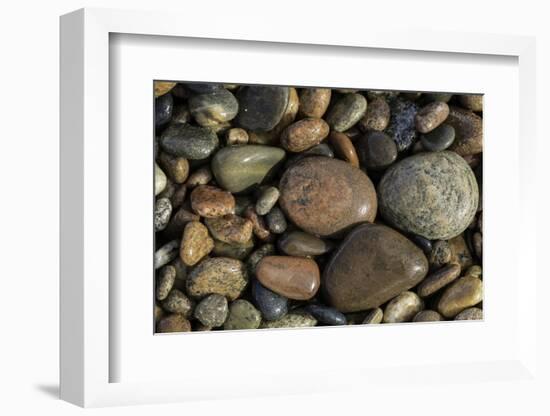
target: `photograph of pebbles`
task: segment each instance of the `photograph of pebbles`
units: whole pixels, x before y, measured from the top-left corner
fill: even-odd
[[[482,245],[482,142],[483,120],[482,95],[210,83],[162,81],[154,81],[154,146],[155,316],[156,333],[201,331],[240,330],[467,320],[483,320]]]

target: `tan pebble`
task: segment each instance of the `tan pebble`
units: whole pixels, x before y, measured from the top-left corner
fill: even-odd
[[[331,89],[327,88],[304,88],[300,90],[299,99],[299,112],[302,117],[322,118],[325,113],[329,105],[331,97]]]
[[[191,332],[191,325],[188,319],[184,316],[180,314],[171,314],[161,319],[157,324],[157,332],[162,333],[185,332]]]
[[[450,106],[450,111],[446,123],[452,126],[455,130],[455,140],[449,149],[457,153],[462,156],[478,154],[483,151],[483,125],[481,117],[470,111],[458,107]]]
[[[191,221],[185,227],[180,248],[180,257],[186,266],[192,266],[199,262],[200,260],[211,252],[214,246],[214,240],[209,236],[207,228],[201,223],[196,221]]]
[[[187,318],[190,316],[194,307],[194,302],[190,299],[182,292],[176,289],[172,289],[166,298],[162,301],[161,305],[163,309],[169,312],[181,314]]]
[[[258,215],[266,215],[275,205],[280,195],[279,190],[273,186],[269,186],[264,189],[256,202],[255,209]]]
[[[244,213],[244,217],[248,219],[252,222],[254,235],[259,239],[265,242],[270,240],[271,234],[269,230],[266,226],[264,219],[256,213],[255,209],[252,205],[246,208]]]
[[[243,145],[248,143],[249,139],[248,133],[244,129],[240,128],[232,128],[226,131],[226,145]]]
[[[171,82],[155,81],[154,84],[154,93],[155,97],[158,97],[165,94],[169,92],[176,86],[176,82]]]
[[[156,290],[156,298],[159,300],[164,300],[168,295],[172,289],[174,285],[176,277],[176,270],[174,266],[170,265],[167,265],[160,269]]]
[[[385,130],[389,123],[390,119],[391,111],[389,106],[385,99],[381,97],[379,97],[369,102],[365,116],[358,123],[360,128],[365,132],[369,130],[381,131]]]
[[[458,99],[462,107],[473,111],[480,112],[483,110],[483,95],[477,94],[465,94],[463,95],[458,95]]]
[[[413,321],[414,322],[426,322],[441,321],[445,319],[436,311],[430,310],[429,310],[424,310],[419,312],[414,316]]]
[[[382,322],[383,318],[383,310],[380,308],[374,308],[369,311],[365,317],[362,323],[365,324],[379,324]]]
[[[222,217],[208,218],[205,221],[208,228],[212,236],[217,240],[230,244],[236,244],[240,245],[244,244],[251,239],[253,230],[253,223],[249,220],[233,214],[229,214]]]
[[[469,267],[464,274],[465,275],[469,275],[480,278],[481,280],[482,276],[482,270],[481,266],[477,265],[472,265],[474,266]]]
[[[215,218],[234,213],[235,209],[235,199],[231,193],[215,187],[206,185],[200,185],[191,192],[191,206],[194,212],[203,217],[208,218]]]
[[[173,156],[163,152],[162,151],[158,157],[158,161],[161,166],[170,179],[177,184],[182,184],[187,180],[189,172],[189,164],[186,158],[179,157]]]
[[[199,221],[200,217],[184,208],[180,208],[172,217],[172,218],[163,232],[163,236],[170,239],[176,238],[180,241],[186,224],[192,221]]]
[[[423,309],[424,303],[420,297],[415,292],[406,291],[397,296],[388,303],[384,311],[383,322],[386,323],[392,323],[409,322],[417,313]]]
[[[357,154],[354,146],[352,142],[346,134],[334,131],[330,133],[329,140],[337,155],[355,167],[359,168],[359,162]]]
[[[460,276],[461,269],[459,264],[450,264],[437,270],[429,275],[419,284],[417,288],[417,292],[421,297],[425,297],[429,296],[450,283]]]
[[[226,297],[231,301],[240,297],[248,282],[248,276],[245,265],[240,260],[224,257],[218,257],[214,258],[206,258],[193,268],[186,281],[187,291],[191,296],[198,297],[202,297],[209,294],[216,293]]]
[[[468,248],[465,240],[462,234],[447,241],[451,250],[451,255],[450,262],[460,264],[462,270],[466,269],[473,264],[473,259],[471,254]]]
[[[476,307],[472,307],[464,310],[455,316],[454,320],[482,320],[483,318],[483,313],[482,309]]]
[[[301,152],[309,149],[318,144],[328,136],[330,130],[328,124],[323,119],[317,118],[307,118],[298,121],[288,126],[281,134],[280,141],[282,147],[291,152]]]
[[[470,275],[466,275],[458,279],[445,290],[438,303],[438,311],[444,316],[448,318],[452,318],[465,309],[475,305],[482,301],[483,293],[483,282],[478,278]]]
[[[449,114],[449,107],[446,102],[439,101],[435,101],[430,103],[418,111],[415,117],[416,128],[419,132],[424,133],[428,133],[433,130],[444,122],[447,118]]]
[[[188,178],[186,183],[187,187],[192,188],[201,185],[205,185],[209,183],[213,178],[212,173],[209,167],[201,167],[191,174]]]

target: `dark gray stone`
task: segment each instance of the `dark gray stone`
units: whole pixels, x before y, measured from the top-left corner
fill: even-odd
[[[219,141],[217,136],[211,129],[202,127],[197,127],[187,124],[176,123],[170,125],[162,134],[159,141],[160,148],[171,155],[182,157],[193,160],[200,160],[209,157],[219,145]]]
[[[345,315],[340,312],[336,309],[331,307],[320,305],[315,305],[313,304],[308,306],[304,309],[309,313],[319,322],[326,325],[346,325],[347,321]]]
[[[419,109],[416,103],[398,97],[390,102],[391,116],[390,122],[386,131],[391,138],[395,141],[398,151],[403,151],[409,148],[414,142],[416,138],[416,134],[415,117]]]
[[[281,319],[288,311],[288,299],[266,288],[258,281],[255,278],[252,282],[252,297],[254,302],[261,312],[264,319],[269,321]]]
[[[253,131],[268,131],[274,128],[278,124],[282,117],[287,106],[289,98],[289,87],[267,86],[242,86],[237,93],[237,98],[239,102],[239,113],[237,117],[238,124],[244,128]]]
[[[443,124],[430,132],[421,136],[421,142],[424,149],[430,151],[441,151],[447,149],[453,142],[455,138],[455,131],[453,127],[447,124]]]

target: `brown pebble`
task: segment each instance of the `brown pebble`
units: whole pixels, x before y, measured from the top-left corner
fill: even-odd
[[[398,153],[396,144],[393,139],[383,132],[371,131],[360,137],[356,144],[357,152],[362,164],[368,169],[377,170],[383,170],[393,163],[397,158]]]
[[[465,309],[474,306],[482,301],[483,285],[482,281],[478,278],[470,275],[466,275],[458,279],[452,284],[446,288],[439,301],[437,309],[444,316],[448,318],[452,318]]]
[[[209,183],[213,177],[212,173],[209,167],[201,167],[191,174],[188,178],[186,184],[188,188],[193,188],[200,185],[205,185]]]
[[[358,123],[361,129],[365,132],[370,130],[381,131],[385,130],[389,123],[391,113],[390,108],[388,104],[384,98],[379,97],[369,102],[365,116]]]
[[[410,322],[417,313],[423,309],[424,305],[423,301],[415,292],[405,291],[394,298],[388,303],[384,311],[383,322],[386,323],[391,323]]]
[[[194,212],[203,217],[208,218],[214,218],[235,213],[235,199],[231,193],[215,187],[206,185],[200,185],[191,192],[191,205]]]
[[[244,216],[246,218],[252,222],[253,230],[254,235],[259,239],[265,242],[271,240],[271,234],[269,230],[266,226],[264,219],[256,213],[254,206],[250,205],[245,211]]]
[[[473,259],[465,240],[462,234],[447,241],[449,245],[451,251],[451,255],[450,262],[460,264],[462,271],[469,267],[473,264]]]
[[[419,312],[414,316],[414,317],[412,321],[415,322],[426,322],[441,321],[445,319],[436,311],[432,310],[424,310]]]
[[[430,103],[417,112],[415,118],[415,122],[416,128],[419,132],[424,133],[428,133],[433,130],[444,122],[447,118],[449,114],[449,106],[445,102],[439,101],[435,101]]]
[[[247,144],[249,140],[248,134],[245,129],[239,128],[230,128],[226,133],[226,143],[229,147],[229,145],[240,145]]]
[[[229,214],[222,217],[211,218],[207,218],[205,222],[212,236],[217,240],[230,244],[242,245],[247,243],[251,239],[253,230],[253,223],[249,220],[233,214]]]
[[[291,152],[302,152],[318,144],[329,135],[329,125],[323,119],[317,118],[306,118],[289,125],[282,133],[280,139],[281,146]]]
[[[174,266],[170,265],[166,265],[160,269],[157,283],[156,292],[156,298],[159,300],[164,300],[168,295],[172,289],[174,285],[176,277],[176,270]]]
[[[477,94],[466,94],[462,95],[457,95],[459,103],[460,101],[461,106],[472,111],[479,112],[483,111],[483,95]]]
[[[434,272],[429,275],[418,285],[417,290],[418,296],[425,297],[429,296],[450,283],[460,276],[461,269],[458,264],[449,264]]]
[[[275,292],[290,299],[301,300],[307,300],[312,298],[318,291],[320,284],[320,272],[316,262],[310,259],[301,257],[281,256],[266,256],[261,259],[256,268],[256,275],[261,284]]]
[[[327,88],[303,88],[300,93],[299,98],[299,114],[303,117],[321,118],[325,113],[329,105],[331,97],[331,89]]]
[[[329,140],[337,155],[355,167],[359,168],[359,162],[357,154],[354,146],[352,142],[346,134],[334,131],[330,133]]]
[[[176,86],[176,82],[171,82],[155,81],[154,84],[154,93],[155,97],[158,97],[165,94],[169,92]]]
[[[446,121],[446,123],[452,126],[455,130],[455,140],[449,149],[457,153],[462,156],[478,154],[482,152],[483,148],[483,132],[482,119],[476,114],[470,111],[458,107],[450,106],[450,111]]]
[[[169,312],[181,314],[187,318],[190,316],[194,307],[194,302],[185,295],[184,293],[177,289],[173,289],[168,295],[162,302],[161,305],[163,309]]]
[[[187,292],[190,296],[197,297],[202,297],[214,293],[225,296],[231,301],[240,297],[248,282],[248,276],[245,265],[240,260],[224,257],[218,257],[214,258],[207,258],[203,260],[196,266],[192,270],[189,274],[186,283]]]
[[[177,184],[182,184],[187,180],[189,172],[189,164],[187,159],[181,157],[173,156],[163,152],[161,152],[157,159],[163,170],[167,174],[171,181]]]
[[[452,254],[451,249],[447,241],[443,240],[438,240],[433,244],[431,254],[430,252],[429,261],[431,268],[438,268],[450,262]]]
[[[183,315],[179,314],[171,314],[159,320],[157,324],[157,332],[162,333],[185,332],[191,332],[191,324],[187,318]]]
[[[180,257],[183,263],[188,266],[192,266],[199,262],[200,260],[211,252],[214,246],[214,240],[209,236],[207,228],[201,223],[197,221],[193,221],[186,224],[183,235],[180,248]]]

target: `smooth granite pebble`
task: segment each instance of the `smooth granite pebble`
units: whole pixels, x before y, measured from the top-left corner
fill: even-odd
[[[172,211],[172,206],[170,200],[167,198],[158,198],[155,203],[154,220],[154,228],[155,232],[161,231],[165,229],[170,219]]]
[[[245,288],[248,282],[248,277],[245,265],[240,261],[236,259],[221,257],[203,259],[191,272],[186,280],[187,288],[187,292],[194,297],[202,297],[206,295],[215,293],[226,297],[230,300],[236,300]]]
[[[154,179],[155,195],[156,196],[163,192],[166,187],[167,182],[167,178],[165,174],[160,167],[156,164],[155,165],[155,175]]]
[[[237,117],[237,121],[239,125],[248,130],[255,131],[268,131],[274,128],[278,124],[282,117],[287,106],[289,98],[289,87],[265,86],[242,86],[237,93],[237,98],[239,102],[239,112]]]
[[[445,122],[454,128],[455,132],[455,140],[449,149],[463,156],[476,154],[482,152],[483,142],[483,134],[482,119],[476,114],[470,111],[458,107],[450,106],[450,113]]]
[[[164,126],[169,122],[172,117],[173,110],[174,106],[174,102],[173,98],[171,94],[165,94],[155,99],[155,127],[158,129]]]
[[[203,217],[208,218],[214,218],[223,216],[233,214],[235,210],[235,199],[232,194],[215,187],[207,185],[199,185],[191,192],[191,205],[194,212]]]
[[[299,95],[299,114],[303,117],[321,118],[325,113],[330,103],[331,97],[331,89],[327,88],[303,88]]]
[[[280,141],[282,147],[291,152],[302,152],[318,144],[328,136],[330,129],[328,124],[323,119],[317,118],[305,118],[288,126],[281,134]]]
[[[178,256],[179,240],[172,240],[161,247],[156,251],[154,256],[154,260],[155,270],[169,263]]]
[[[430,132],[439,126],[445,121],[449,114],[449,106],[444,102],[439,101],[435,101],[427,105],[418,111],[415,117],[415,121],[416,129],[421,133],[428,133]]]
[[[389,105],[383,97],[378,97],[368,103],[367,111],[364,117],[359,121],[359,125],[363,131],[375,130],[376,131],[384,131],[388,125],[390,120],[391,112]]]
[[[384,310],[383,321],[385,323],[393,323],[408,322],[412,320],[415,315],[423,309],[424,303],[420,297],[414,292],[407,291],[400,294],[389,302]]]
[[[160,301],[164,300],[168,295],[172,289],[174,285],[176,277],[176,270],[174,266],[170,265],[167,265],[160,269],[158,280],[156,288],[156,299]]]
[[[228,303],[225,297],[218,294],[212,294],[201,300],[197,305],[194,311],[194,317],[204,325],[211,328],[219,327],[223,325],[228,315]]]
[[[414,317],[412,321],[415,322],[428,322],[441,321],[445,319],[436,311],[432,310],[424,310],[419,312],[414,316]]]
[[[211,218],[206,218],[205,223],[214,239],[230,244],[243,245],[252,238],[253,225],[251,221],[242,217],[232,214],[221,217]]]
[[[473,276],[468,275],[460,278],[447,288],[442,295],[438,303],[438,311],[447,318],[452,318],[465,309],[474,306],[482,301],[483,285],[482,281],[478,278]]]
[[[166,152],[172,155],[194,160],[198,160],[207,158],[215,151],[219,144],[218,136],[209,128],[193,126],[189,124],[173,123],[164,130],[159,140],[160,147]]]
[[[249,275],[255,275],[256,267],[260,260],[264,257],[270,255],[275,254],[275,245],[267,243],[263,245],[252,253],[247,260],[246,264]]]
[[[183,263],[188,266],[192,266],[199,262],[203,258],[211,252],[214,246],[214,240],[209,236],[208,229],[201,223],[197,221],[192,221],[186,224],[183,235],[180,248],[180,257]]]
[[[483,318],[483,310],[479,308],[475,307],[471,307],[471,308],[464,309],[463,311],[459,313],[455,316],[454,320],[482,320]]]
[[[360,161],[367,169],[378,170],[383,170],[393,163],[397,158],[398,153],[396,144],[388,135],[382,132],[373,131],[362,136],[357,142],[356,148]]]
[[[421,142],[424,149],[430,151],[442,151],[448,148],[453,142],[455,138],[455,131],[453,127],[447,124],[443,124],[428,133],[421,136]]]
[[[240,299],[231,303],[229,307],[229,314],[227,319],[224,324],[224,330],[230,330],[257,329],[260,325],[262,317],[260,312],[249,302],[246,300]]]
[[[178,314],[171,314],[159,320],[157,324],[157,332],[162,333],[185,332],[191,332],[191,324],[188,319],[186,319],[184,315]]]
[[[280,295],[264,287],[258,280],[254,279],[252,282],[252,297],[254,302],[261,312],[264,319],[270,321],[279,319],[287,314],[289,301],[286,297]]]
[[[287,228],[287,222],[285,217],[281,209],[277,207],[273,207],[267,215],[266,218],[268,227],[271,232],[275,234],[281,234],[285,232]]]
[[[333,106],[329,108],[326,117],[326,122],[330,125],[331,129],[339,132],[343,132],[354,126],[365,114],[367,110],[367,101],[364,96],[356,93],[349,93],[343,95],[337,99]]]
[[[256,213],[259,215],[266,215],[275,205],[280,195],[279,191],[275,186],[271,186],[264,189],[258,199],[255,206]]]
[[[166,298],[161,303],[163,308],[167,311],[173,313],[177,313],[182,315],[188,318],[190,317],[194,307],[194,302],[185,295],[184,293],[177,289],[172,289]]]
[[[190,113],[198,124],[205,127],[219,125],[217,124],[229,121],[236,117],[239,107],[237,100],[232,93],[223,88],[211,93],[203,94],[199,94],[192,97],[188,100]]]

